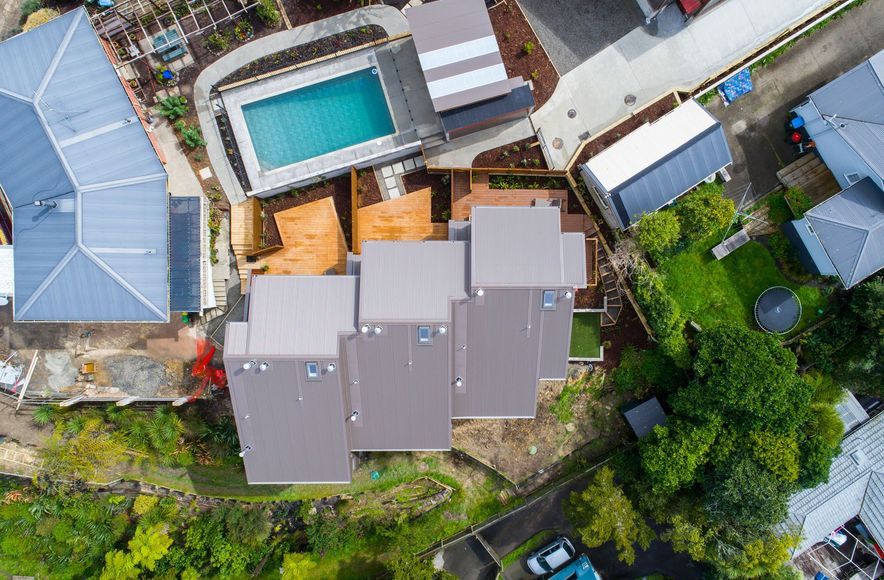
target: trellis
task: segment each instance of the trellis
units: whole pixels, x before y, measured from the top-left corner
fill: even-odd
[[[126,57],[117,52],[118,62],[114,65],[118,68],[139,60],[150,54],[161,52],[180,42],[190,44],[189,38],[231,20],[257,5],[257,0],[122,0],[114,6],[92,15],[91,22],[97,34],[112,46],[117,46],[125,49]],[[152,36],[173,28],[177,31],[179,38],[165,38],[161,44],[154,46],[151,41]],[[139,35],[150,43],[150,49],[145,51],[138,43]],[[212,9],[224,8],[219,17],[212,13]],[[149,32],[149,28],[156,23],[159,27],[154,33]]]

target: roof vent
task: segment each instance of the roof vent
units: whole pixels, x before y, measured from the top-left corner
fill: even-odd
[[[854,464],[860,469],[864,469],[868,464],[867,459],[865,453],[861,450],[856,450],[849,455]]]

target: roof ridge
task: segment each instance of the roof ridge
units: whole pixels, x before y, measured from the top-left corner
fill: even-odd
[[[109,265],[100,258],[89,248],[77,240],[76,245],[84,255],[128,292],[134,298],[140,302],[147,308],[159,316],[160,319],[166,319],[167,313],[162,311],[135,288],[124,279]]]
[[[77,11],[67,29],[58,47],[32,97],[33,101],[41,100],[44,93],[56,71],[61,60],[65,54],[85,12],[85,7],[83,10]]]
[[[50,272],[37,288],[32,293],[26,302],[22,305],[21,309],[17,309],[16,316],[20,317],[32,307],[34,303],[38,300],[45,290],[51,285],[61,272],[79,251],[79,246],[75,243],[53,268]]]

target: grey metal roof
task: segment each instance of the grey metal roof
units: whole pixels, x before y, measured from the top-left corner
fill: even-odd
[[[867,177],[804,213],[805,218],[812,228],[846,288],[852,287],[884,267],[884,193],[873,179]]]
[[[502,96],[440,113],[444,130],[448,132],[475,125],[501,117],[517,111],[533,109],[535,102],[533,94],[529,86],[524,83]]]
[[[91,27],[85,10],[76,10],[0,44],[0,181],[14,209],[15,293],[15,320],[104,321],[167,321],[169,309],[168,254],[168,201],[165,172],[117,75]],[[33,206],[39,200],[56,202],[56,208]]]
[[[824,276],[837,275],[836,271],[818,238],[811,230],[805,218],[788,222],[782,225],[783,232],[790,240],[799,260],[804,268],[811,273]]]
[[[450,320],[450,300],[467,298],[467,243],[443,241],[367,241],[362,244],[361,274],[359,308],[359,320],[369,322],[442,322]]]
[[[562,241],[564,277],[565,283],[577,287],[586,287],[587,280],[586,241],[583,233],[570,232],[562,234]]]
[[[440,0],[409,8],[405,12],[435,110],[440,112],[510,93],[510,86],[485,3],[481,0]]]
[[[880,496],[868,495],[872,476],[884,472],[884,418],[884,414],[879,414],[844,438],[841,445],[841,452],[833,461],[829,474],[828,482],[796,494],[789,500],[787,524],[799,528],[803,537],[793,554],[794,557],[822,540],[830,533],[865,509],[868,515],[876,510],[880,514]],[[884,539],[879,532],[874,532],[879,543]]]
[[[349,337],[344,341],[350,407],[359,410],[358,418],[349,424],[351,449],[363,451],[426,450],[448,450],[451,446],[451,426],[449,362],[450,336],[438,334],[437,327],[433,327],[431,345],[417,345],[417,327],[413,325],[386,325],[381,335],[355,336]]]
[[[338,334],[356,332],[356,310],[359,278],[351,276],[289,276],[267,275],[255,277],[251,288],[248,319],[248,337],[244,354],[253,355],[269,355],[296,357],[338,357]]]
[[[845,434],[869,420],[869,416],[867,412],[850,391],[844,390],[845,395],[843,400],[838,403],[835,408],[844,426]]]
[[[170,311],[175,312],[201,312],[202,306],[203,255],[202,251],[205,223],[203,212],[203,196],[187,196],[185,197],[171,197],[170,202]]]
[[[808,100],[794,110],[805,119],[807,132],[815,140],[818,151],[842,187],[847,188],[852,182],[846,176],[851,173],[873,177],[880,186],[884,185],[884,50],[810,94]]]
[[[574,266],[564,267],[564,244],[569,244],[569,259],[585,263],[585,250],[577,248],[562,235],[560,223],[560,207],[473,207],[471,221],[471,272],[470,283],[472,288],[517,287],[528,288],[573,286]],[[585,286],[585,277],[581,286]]]
[[[873,537],[878,540],[879,546],[884,536],[884,474],[878,472],[871,475],[865,497],[859,515],[865,525]]]
[[[658,425],[665,425],[667,418],[656,396],[633,406],[623,411],[623,415],[639,440],[652,432],[654,427]]]

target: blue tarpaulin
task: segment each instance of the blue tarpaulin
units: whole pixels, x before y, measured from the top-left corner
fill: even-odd
[[[747,67],[720,85],[718,91],[727,106],[740,97],[752,91],[753,87],[750,74],[750,70]]]

